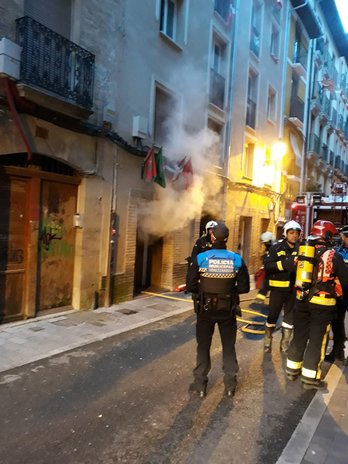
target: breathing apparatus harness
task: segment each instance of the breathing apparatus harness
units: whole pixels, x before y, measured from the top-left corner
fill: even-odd
[[[332,282],[334,285],[334,289],[335,297],[340,296],[341,290],[339,283],[335,278],[330,276],[330,269],[332,272],[332,260],[335,253],[334,249],[329,249],[325,246],[321,247],[316,246],[315,241],[308,239],[300,244],[297,260],[296,278],[295,285],[297,289],[297,299],[306,302],[310,301],[315,294],[322,293],[321,297],[327,298],[331,298],[334,296],[325,292],[321,292],[317,285],[320,282]],[[327,251],[328,253],[324,260],[322,257]]]

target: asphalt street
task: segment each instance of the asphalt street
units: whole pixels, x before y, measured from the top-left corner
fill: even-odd
[[[263,355],[262,337],[238,334],[237,351],[240,369],[236,394],[233,399],[225,399],[221,371],[221,353],[218,332],[214,336],[212,351],[212,366],[207,397],[201,400],[187,393],[195,360],[194,317],[191,313],[184,313],[27,365],[0,374],[1,425],[0,430],[0,463],[5,464],[56,464],[125,463],[138,464],[185,463],[240,464],[275,463],[283,450],[313,397],[315,391],[303,391],[299,382],[286,382],[283,370],[283,360],[278,349],[280,334],[276,333],[274,349],[272,355]]]

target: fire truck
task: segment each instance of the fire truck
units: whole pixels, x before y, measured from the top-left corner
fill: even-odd
[[[333,185],[331,194],[327,196],[319,193],[305,193],[307,194],[297,196],[295,201],[291,205],[291,218],[300,224],[306,236],[307,236],[314,222],[318,220],[328,220],[335,224],[335,225],[339,231],[343,226],[348,224],[348,187],[346,183],[337,183]]]

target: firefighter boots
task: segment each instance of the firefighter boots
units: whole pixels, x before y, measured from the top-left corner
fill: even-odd
[[[344,348],[336,348],[334,345],[331,352],[325,356],[325,361],[330,363],[334,363],[335,360],[344,361],[345,359],[345,355]]]
[[[283,353],[287,353],[292,336],[293,332],[293,329],[282,327],[282,334],[280,344],[280,351]]]
[[[267,353],[271,352],[272,345],[273,333],[275,329],[274,327],[268,327],[266,324],[265,328],[264,343],[264,352]]]
[[[302,385],[305,390],[312,389],[322,389],[327,388],[327,384],[325,381],[318,379],[311,379],[303,378],[302,376]]]

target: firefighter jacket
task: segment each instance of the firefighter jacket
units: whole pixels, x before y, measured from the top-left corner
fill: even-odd
[[[186,282],[187,290],[195,294],[201,294],[205,297],[214,296],[224,301],[230,300],[232,306],[239,301],[238,295],[242,293],[247,293],[250,289],[250,282],[248,270],[243,260],[240,255],[226,249],[224,244],[214,243],[211,249],[198,254],[195,260],[191,262],[188,270]],[[216,309],[220,309],[218,304]]]
[[[323,243],[320,243],[315,246],[316,250],[316,256],[318,261],[315,279],[313,283],[313,289],[310,293],[309,302],[315,304],[326,306],[336,306],[336,298],[342,296],[342,286],[348,286],[348,274],[346,266],[342,257],[339,253],[330,247]]]
[[[197,239],[193,247],[191,255],[191,260],[189,261],[194,261],[199,253],[211,249],[212,245],[211,241],[210,240],[210,235],[203,235]]]
[[[264,260],[264,267],[269,279],[269,284],[270,290],[277,290],[283,292],[287,292],[292,293],[295,281],[295,274],[294,270],[288,270],[285,266],[285,262],[290,259],[293,260],[297,256],[298,250],[298,244],[296,244],[294,248],[291,248],[286,240],[283,240],[271,246],[267,255]]]

